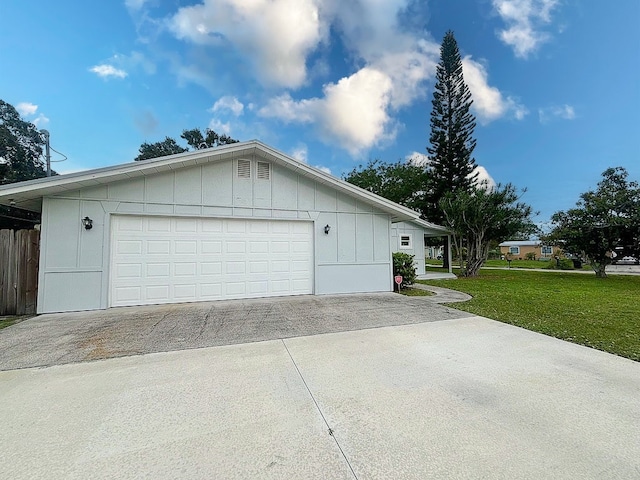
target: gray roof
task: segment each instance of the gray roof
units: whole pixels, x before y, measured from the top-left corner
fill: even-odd
[[[542,245],[543,241],[542,243],[540,240],[523,240],[519,241],[506,241],[499,244],[500,247],[521,246],[534,246],[534,247]]]

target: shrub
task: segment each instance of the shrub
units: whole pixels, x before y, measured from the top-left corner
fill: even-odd
[[[394,276],[400,275],[404,278],[400,287],[405,288],[414,283],[416,276],[416,269],[414,265],[414,255],[400,252],[395,252],[393,255],[393,270]]]
[[[529,252],[525,255],[525,259],[528,260],[536,260],[536,257],[535,252]]]
[[[559,262],[554,258],[549,260],[546,268],[551,269],[570,270],[574,270],[574,265],[572,260],[565,258],[559,258]]]

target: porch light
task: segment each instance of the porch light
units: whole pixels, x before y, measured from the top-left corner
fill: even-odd
[[[329,234],[330,229],[331,229],[330,225],[326,224],[324,228],[324,232],[325,234]]]
[[[81,220],[83,225],[86,230],[88,230],[92,229],[92,226],[93,220],[86,216]]]

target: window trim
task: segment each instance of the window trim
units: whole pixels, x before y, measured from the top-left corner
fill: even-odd
[[[399,237],[399,249],[408,250],[412,250],[413,248],[412,235],[410,234],[400,234]],[[403,246],[403,237],[407,237],[408,244],[407,246]]]
[[[237,178],[244,179],[250,179],[253,169],[251,165],[251,160],[245,159],[238,159],[236,163],[236,174]]]
[[[541,255],[544,256],[549,256],[553,255],[553,246],[542,245],[541,248]],[[544,250],[547,249],[547,251]]]
[[[512,255],[520,255],[520,246],[509,246],[508,249],[509,249],[508,253]],[[516,249],[515,250],[515,251],[512,250]]]

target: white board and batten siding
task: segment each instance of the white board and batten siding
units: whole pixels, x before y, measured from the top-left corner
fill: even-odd
[[[110,306],[307,293],[322,294],[385,291],[392,290],[392,275],[389,214],[358,198],[296,171],[289,166],[268,161],[257,153],[243,158],[217,161],[151,174],[133,176],[129,179],[44,197],[42,207],[42,240],[38,300],[38,313],[101,309]],[[83,230],[80,219],[87,215],[94,221],[92,230]],[[286,266],[278,248],[287,249],[287,274],[277,270]],[[170,254],[153,254],[154,247]],[[323,233],[326,224],[331,226],[330,234]],[[168,270],[170,278],[159,281]]]
[[[112,219],[112,244],[110,306],[155,304],[307,294],[313,293],[313,262],[312,223],[303,221],[277,221],[246,219],[185,218],[180,217],[115,215]]]
[[[414,255],[414,265],[416,268],[416,275],[424,275],[426,271],[425,262],[425,252],[424,241],[425,229],[411,222],[399,222],[394,224],[391,231],[392,245],[394,252],[400,252]]]

